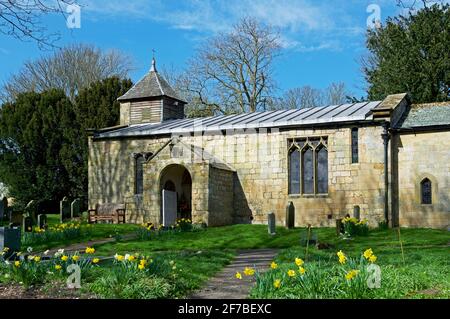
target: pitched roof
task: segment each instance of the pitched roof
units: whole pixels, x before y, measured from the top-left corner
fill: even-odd
[[[152,67],[149,72],[128,91],[125,94],[118,98],[118,101],[125,101],[145,98],[166,96],[177,100],[185,103],[167,82],[157,71],[155,66],[155,62],[153,59],[152,63]]]
[[[443,102],[441,103],[415,104],[411,105],[410,109],[405,113],[402,119],[398,125],[399,128],[412,128],[432,126],[446,125],[450,125],[450,102]]]
[[[381,101],[366,102],[297,109],[246,113],[235,115],[221,115],[204,118],[171,120],[152,124],[139,124],[104,132],[97,132],[94,136],[98,138],[119,137],[146,136],[153,135],[186,133],[206,131],[212,132],[231,129],[270,128],[276,128],[307,125],[334,123],[372,121],[372,109],[379,105]]]

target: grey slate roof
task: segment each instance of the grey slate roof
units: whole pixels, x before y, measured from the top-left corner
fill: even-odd
[[[146,136],[168,134],[179,134],[206,131],[216,131],[234,129],[265,128],[279,128],[283,127],[333,123],[351,122],[363,122],[372,120],[371,110],[380,104],[381,100],[374,102],[366,102],[336,105],[321,107],[272,111],[245,113],[237,115],[230,115],[226,116],[222,115],[204,118],[190,119],[181,119],[166,121],[154,124],[138,124],[109,131],[96,133],[95,137],[99,138],[120,137]]]
[[[412,105],[409,111],[407,111],[399,125],[400,128],[408,129],[409,128],[423,127],[441,125],[450,125],[450,102],[443,102],[445,103],[440,103],[420,104]]]
[[[168,83],[166,81],[153,67],[149,72],[128,91],[125,94],[118,98],[118,101],[123,101],[153,97],[167,96],[168,97],[184,102]]]

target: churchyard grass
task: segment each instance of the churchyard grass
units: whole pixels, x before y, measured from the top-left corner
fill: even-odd
[[[450,233],[444,230],[422,229],[402,229],[402,243],[405,255],[405,263],[403,263],[400,244],[397,231],[393,229],[383,230],[371,230],[367,236],[357,237],[345,240],[336,236],[335,228],[312,228],[317,235],[319,243],[328,245],[327,249],[319,249],[313,245],[309,247],[308,256],[304,266],[311,281],[296,285],[294,280],[289,281],[288,270],[298,270],[294,262],[295,258],[305,258],[306,247],[300,245],[300,235],[306,229],[298,228],[291,230],[279,227],[276,235],[267,235],[267,225],[234,225],[225,227],[211,228],[203,231],[191,232],[168,233],[163,236],[155,237],[150,240],[134,240],[117,243],[109,243],[97,246],[98,253],[104,254],[127,251],[151,252],[156,251],[177,251],[214,250],[221,249],[226,251],[235,252],[240,249],[279,248],[280,252],[275,261],[278,265],[277,270],[272,270],[258,277],[258,283],[251,292],[251,297],[258,298],[432,298],[450,298]],[[361,271],[351,283],[359,281],[356,291],[344,277],[353,269],[350,264],[359,265],[362,253],[370,247],[377,257],[376,264],[381,267],[381,289],[367,289],[362,284],[366,282],[363,274],[366,265],[353,268]],[[337,251],[343,251],[349,262],[344,266],[338,263]],[[281,279],[280,288],[275,288],[274,284],[276,279]],[[308,289],[304,287],[316,287]]]
[[[133,234],[140,226],[133,224],[87,224],[84,220],[80,223],[68,221],[65,225],[67,225],[64,232],[58,231],[54,231],[55,228],[61,228],[61,224],[59,219],[59,215],[47,215],[48,221],[48,234],[40,233],[38,232],[22,234],[22,245],[26,247],[32,247],[36,251],[42,251],[57,247],[63,247],[72,244],[85,242],[98,239],[111,238],[121,239],[124,235]],[[80,227],[69,227],[71,224],[79,226]]]

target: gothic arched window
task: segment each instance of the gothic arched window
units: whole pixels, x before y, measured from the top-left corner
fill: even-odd
[[[432,204],[432,182],[427,178],[426,178],[421,181],[420,189],[421,195],[421,204]]]

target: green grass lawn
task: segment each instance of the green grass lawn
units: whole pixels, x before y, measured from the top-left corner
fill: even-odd
[[[82,231],[80,237],[67,240],[48,241],[44,243],[40,243],[27,245],[32,247],[36,251],[41,251],[57,247],[62,247],[67,246],[71,244],[85,242],[93,240],[114,237],[122,237],[128,234],[134,234],[135,232],[140,226],[135,224],[92,224],[88,227],[86,223],[82,221],[81,227]],[[47,215],[49,227],[54,226],[60,223],[59,215]]]
[[[261,225],[235,225],[208,229],[203,231],[193,232],[167,233],[149,240],[134,240],[103,244],[96,247],[98,255],[105,256],[118,253],[177,254],[183,253],[191,254],[199,250],[203,252],[208,251],[212,253],[219,251],[230,253],[229,258],[240,249],[269,248],[279,248],[280,252],[276,259],[282,269],[286,269],[296,257],[305,258],[307,263],[330,269],[337,263],[336,251],[343,250],[348,257],[358,258],[366,249],[371,248],[378,257],[377,264],[381,266],[390,284],[383,289],[378,291],[374,298],[412,298],[435,297],[446,298],[450,297],[450,233],[444,230],[422,229],[402,229],[401,233],[405,262],[403,260],[397,231],[392,229],[384,230],[372,230],[367,237],[357,237],[350,240],[344,240],[337,236],[334,228],[317,228],[312,231],[317,234],[319,242],[329,244],[331,248],[319,250],[315,246],[309,247],[308,258],[306,258],[306,248],[300,245],[300,235],[306,231],[300,228],[289,230],[281,227],[277,228],[277,234],[273,236],[267,234],[267,226]],[[252,297],[261,298],[309,298],[294,289],[271,291],[257,286],[252,292]],[[215,263],[213,254],[210,260],[205,260],[197,265],[191,264],[192,273],[199,274]],[[430,296],[420,292],[428,289],[437,290]],[[203,279],[195,281],[197,286]],[[200,266],[199,272],[195,266]]]

